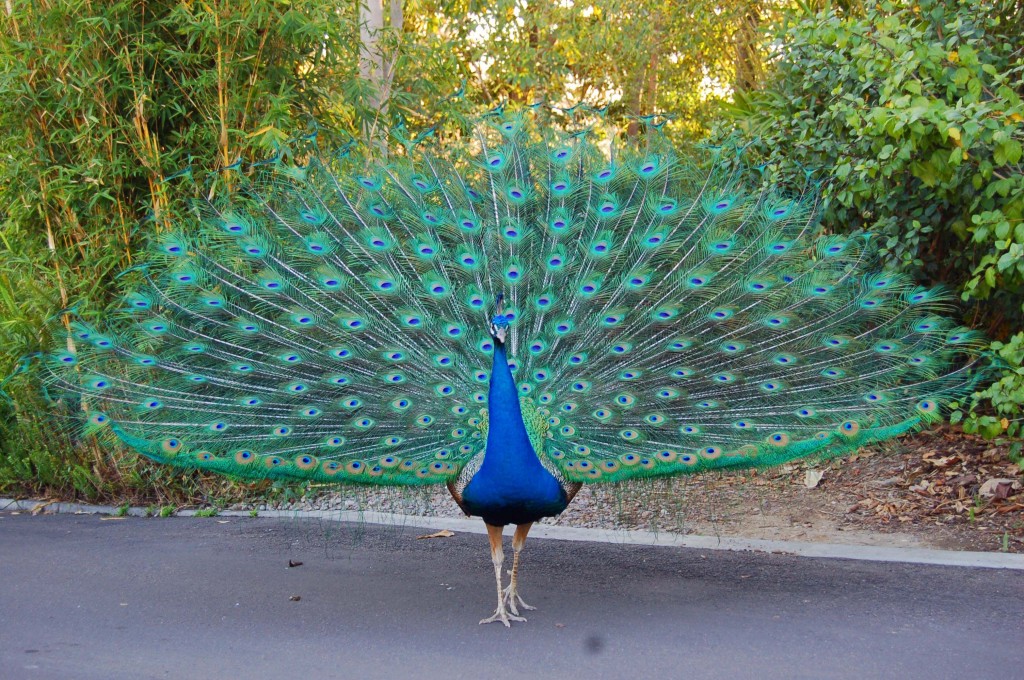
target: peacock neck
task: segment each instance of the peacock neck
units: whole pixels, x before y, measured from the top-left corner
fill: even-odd
[[[462,491],[461,505],[468,514],[481,516],[492,527],[533,522],[543,517],[555,516],[565,509],[569,500],[566,492],[556,478],[545,469],[533,447],[522,415],[518,391],[510,369],[504,343],[496,336],[489,390],[487,441],[482,464]]]
[[[482,467],[491,472],[521,472],[535,465],[539,466],[539,461],[530,441],[524,422],[520,405],[518,390],[509,366],[505,344],[495,340],[488,401],[488,432],[485,456]]]

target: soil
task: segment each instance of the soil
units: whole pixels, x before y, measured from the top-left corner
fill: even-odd
[[[619,523],[642,528],[664,523],[666,507],[681,513],[686,532],[762,538],[964,550],[1024,552],[1024,477],[1020,464],[1011,462],[1008,448],[946,427],[899,440],[884,447],[861,448],[856,454],[821,464],[789,465],[774,469],[740,474],[706,476],[691,480],[669,480],[651,488],[641,504],[627,503]],[[680,508],[678,498],[687,498]]]

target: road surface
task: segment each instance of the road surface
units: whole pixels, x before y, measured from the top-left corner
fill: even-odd
[[[0,513],[0,677],[6,680],[229,679],[309,680],[319,678],[704,678],[1024,678],[1024,572],[805,558],[782,555],[531,540],[523,557],[522,593],[537,608],[525,624],[478,626],[477,621],[494,611],[493,573],[484,535],[460,534],[450,538],[415,540],[424,529],[247,518],[104,519],[95,515],[38,515]]]

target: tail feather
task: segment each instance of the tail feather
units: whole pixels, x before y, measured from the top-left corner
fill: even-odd
[[[397,484],[439,483],[454,479],[484,451],[491,340],[487,330],[500,294],[510,323],[508,345],[528,427],[547,465],[572,481],[606,481],[723,467],[772,464],[809,455],[834,455],[918,428],[972,388],[976,372],[948,368],[976,349],[977,335],[942,318],[950,303],[947,292],[919,288],[898,272],[876,272],[865,239],[817,234],[814,193],[792,194],[752,184],[736,162],[687,163],[653,130],[637,148],[614,146],[608,155],[588,135],[540,131],[519,114],[492,117],[478,129],[471,155],[416,153],[381,164],[351,154],[316,156],[303,168],[275,161],[250,177],[230,169],[234,193],[204,205],[199,222],[155,239],[143,286],[125,298],[125,311],[104,330],[77,320],[71,324],[68,349],[52,352],[45,362],[49,386],[80,397],[91,430],[108,432],[160,462],[249,478],[271,477]]]

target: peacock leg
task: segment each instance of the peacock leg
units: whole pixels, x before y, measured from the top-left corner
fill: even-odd
[[[515,615],[519,614],[518,607],[520,606],[525,610],[534,610],[537,608],[527,604],[518,593],[517,583],[520,554],[525,544],[528,533],[533,523],[527,523],[525,524],[517,525],[513,539],[514,558],[511,573],[510,585],[505,589],[504,594],[509,610]]]
[[[481,620],[479,624],[484,624],[499,621],[503,623],[506,627],[510,627],[510,621],[527,621],[522,617],[508,613],[505,606],[504,593],[502,587],[501,574],[504,556],[502,548],[502,527],[486,524],[491,552],[492,562],[494,566],[497,589],[498,604],[495,613],[490,617]]]

